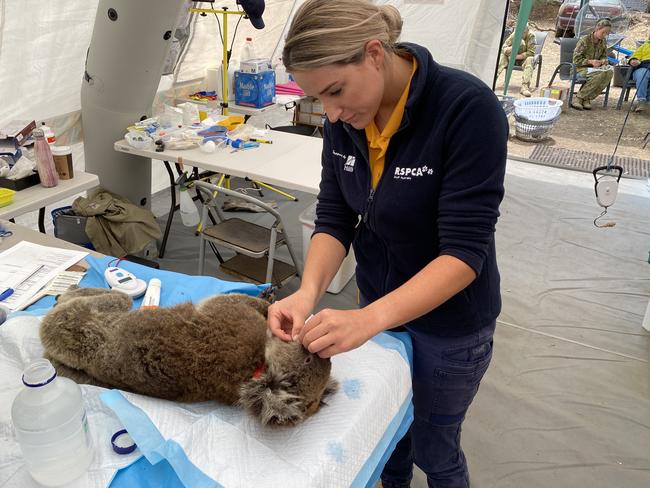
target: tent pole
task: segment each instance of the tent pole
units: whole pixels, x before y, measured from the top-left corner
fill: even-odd
[[[529,18],[530,13],[532,9],[533,0],[522,0],[520,7],[512,44],[512,51],[509,59],[509,63],[507,68],[504,86],[504,96],[507,95],[508,88],[513,69],[516,61],[516,54],[522,39],[524,30]]]

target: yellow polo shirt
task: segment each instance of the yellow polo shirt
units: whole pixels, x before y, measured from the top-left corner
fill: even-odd
[[[417,62],[414,57],[412,60],[413,65],[411,75],[408,82],[389,119],[381,134],[373,119],[369,125],[365,128],[365,132],[368,143],[369,155],[369,161],[372,178],[372,187],[375,189],[383,172],[385,161],[385,155],[391,138],[399,128],[404,112],[405,106],[408,96],[411,80],[417,68]]]

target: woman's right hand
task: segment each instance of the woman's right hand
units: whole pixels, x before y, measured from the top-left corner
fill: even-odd
[[[267,318],[268,327],[274,335],[285,341],[290,341],[299,334],[304,326],[305,320],[311,313],[314,306],[314,301],[308,294],[299,290],[293,294],[270,305],[268,309]]]

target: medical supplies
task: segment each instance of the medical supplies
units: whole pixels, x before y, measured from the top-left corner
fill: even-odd
[[[142,131],[134,130],[130,130],[124,137],[128,144],[136,149],[147,149],[151,147],[153,140],[146,132]]]
[[[237,71],[235,74],[235,100],[237,105],[261,108],[273,104],[273,100],[275,96],[275,71],[266,71],[254,74]]]
[[[25,386],[17,395],[12,405],[11,415],[17,439],[24,457],[26,467],[33,478],[42,485],[50,487],[65,485],[79,477],[87,470],[93,459],[93,449],[80,387],[70,379],[57,376],[56,370],[47,359],[37,359],[29,364],[24,371],[22,381]]]
[[[251,59],[257,58],[255,46],[252,37],[246,37],[242,52],[242,63]]]
[[[105,270],[104,275],[105,280],[112,290],[119,291],[133,298],[141,297],[145,292],[147,288],[146,282],[137,278],[131,273],[122,268],[111,266]]]
[[[41,122],[40,130],[42,130],[44,134],[46,141],[47,139],[48,144],[54,144],[56,141],[56,137],[54,134],[53,130],[48,126],[47,126],[45,122]]]
[[[160,303],[161,280],[157,278],[152,278],[149,282],[145,295],[142,302],[141,309],[154,308],[158,307]]]
[[[255,74],[263,72],[273,70],[269,59],[267,58],[256,58],[240,62],[240,67],[239,71],[246,73]]]
[[[184,126],[189,127],[196,124],[200,124],[199,111],[197,105],[191,102],[187,102],[179,106],[182,108],[182,118]]]

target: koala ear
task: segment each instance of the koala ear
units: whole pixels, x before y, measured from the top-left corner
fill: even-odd
[[[339,384],[338,383],[334,378],[330,377],[321,398],[321,405],[327,404],[325,400],[332,395],[338,391]]]
[[[289,382],[273,380],[267,372],[259,380],[249,380],[240,387],[240,405],[247,409],[260,418],[261,424],[284,425],[295,425],[304,419],[304,413],[301,408],[301,402],[299,397],[289,392],[287,388]]]

